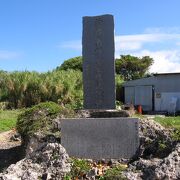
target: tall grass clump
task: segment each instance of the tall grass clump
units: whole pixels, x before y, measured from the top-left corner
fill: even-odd
[[[10,72],[0,71],[0,110],[5,108],[10,109],[14,109],[31,107],[42,102],[51,101],[57,103],[62,106],[73,109],[78,109],[82,108],[83,97],[82,84],[82,74],[81,70],[76,70],[70,69],[62,70],[62,68],[58,68],[54,70],[44,73],[40,73],[33,71],[32,72],[26,71],[18,71]],[[122,101],[123,99],[122,77],[120,75],[116,75],[116,93],[117,97],[116,98],[118,101]]]
[[[68,106],[74,108],[80,108],[82,101],[82,73],[79,71],[70,70],[66,71],[60,70],[62,71],[54,71],[45,73],[31,72],[27,71],[19,72],[18,71],[12,72],[0,72],[0,102],[4,102],[8,103],[8,108],[13,109],[28,107],[35,105],[41,103],[39,102],[51,101],[55,102],[64,106]]]

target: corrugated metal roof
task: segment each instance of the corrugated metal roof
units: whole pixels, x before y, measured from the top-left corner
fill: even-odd
[[[179,73],[177,72],[173,72],[175,73],[160,73],[154,74],[152,75],[157,76],[170,75],[180,75],[180,71]]]
[[[171,77],[169,76],[178,76],[176,75],[180,76],[180,73],[176,72],[174,73],[161,73],[153,74],[153,76],[139,79],[135,80],[128,81],[123,83],[122,85],[125,87],[125,86],[129,86],[144,85],[153,85],[157,79],[159,79],[158,77],[164,76],[168,77],[167,76]]]
[[[155,77],[153,76],[151,77],[143,78],[135,80],[128,81],[123,83],[122,86],[125,86],[123,87],[128,86],[143,85],[153,85],[155,80]]]

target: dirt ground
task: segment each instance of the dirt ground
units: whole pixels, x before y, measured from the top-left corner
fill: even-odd
[[[0,149],[8,149],[16,146],[20,146],[21,145],[21,141],[15,141],[11,140],[11,137],[17,132],[13,130],[9,130],[11,131],[1,132],[0,135]]]
[[[21,159],[23,158],[23,149],[21,145],[21,141],[15,141],[11,140],[11,137],[17,132],[13,130],[9,130],[11,131],[8,131],[0,133],[0,172],[1,172],[5,169],[10,165],[15,163]]]

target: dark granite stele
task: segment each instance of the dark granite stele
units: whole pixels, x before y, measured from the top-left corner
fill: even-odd
[[[115,109],[115,74],[114,45],[114,20],[112,15],[107,14],[107,15],[96,16],[90,17],[89,16],[83,17],[83,33],[82,42],[83,50],[82,48],[83,62],[83,79],[84,101],[84,109]]]

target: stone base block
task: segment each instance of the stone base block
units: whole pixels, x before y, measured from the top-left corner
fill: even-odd
[[[67,152],[70,156],[81,158],[92,159],[111,159],[130,158],[134,155],[138,149],[139,144],[138,125],[138,119],[136,118],[84,118],[79,119],[61,119],[61,141],[62,145],[66,148]]]

